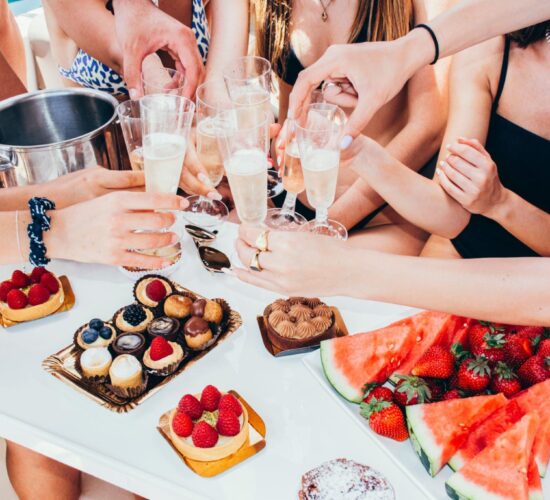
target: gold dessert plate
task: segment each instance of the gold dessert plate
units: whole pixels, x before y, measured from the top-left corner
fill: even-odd
[[[68,311],[74,307],[75,301],[75,296],[70,283],[67,276],[60,276],[59,279],[61,283],[63,289],[64,295],[64,301],[62,305],[55,311],[47,316],[43,316],[43,318]],[[0,313],[0,325],[6,328],[25,323],[29,321],[17,322],[4,318]],[[30,321],[38,321],[42,318],[38,318]]]
[[[257,320],[264,346],[271,355],[275,357],[281,357],[291,355],[307,353],[316,350],[320,347],[320,342],[312,345],[293,349],[287,349],[283,350],[272,344],[267,333],[267,327],[265,323],[265,317],[263,316],[257,316]],[[330,306],[335,318],[336,334],[331,338],[347,336],[349,333],[339,310],[335,307]]]
[[[193,472],[203,477],[213,477],[233,467],[261,451],[266,445],[266,429],[264,421],[248,403],[234,390],[227,391],[234,395],[246,409],[248,413],[249,423],[249,438],[237,452],[220,460],[206,462],[189,459],[181,454],[175,447],[170,439],[169,422],[171,410],[167,411],[160,417],[157,429],[180,458]]]

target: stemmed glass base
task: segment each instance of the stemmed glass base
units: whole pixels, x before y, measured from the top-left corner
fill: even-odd
[[[347,230],[343,225],[336,221],[332,220],[327,220],[322,224],[320,224],[314,220],[307,223],[300,227],[301,231],[309,232],[320,235],[328,236],[342,240],[347,240],[348,236]]]
[[[272,198],[279,195],[283,192],[284,188],[283,184],[276,170],[272,169],[268,169],[268,182],[267,184],[268,198]]]
[[[229,211],[226,205],[222,201],[212,200],[198,195],[194,195],[187,198],[189,205],[182,213],[183,217],[190,223],[197,226],[205,228],[211,228],[219,225],[227,218]]]
[[[265,223],[269,228],[277,230],[296,231],[300,229],[308,221],[302,215],[296,212],[287,210],[283,208],[268,209]]]

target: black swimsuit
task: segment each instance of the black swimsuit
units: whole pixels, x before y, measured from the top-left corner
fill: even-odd
[[[486,149],[496,164],[501,182],[504,186],[541,210],[550,213],[550,141],[504,118],[497,113],[498,104],[503,90],[507,74],[510,48],[510,41],[507,37],[499,85],[493,105],[486,145]],[[539,255],[496,222],[481,215],[472,214],[468,226],[451,242],[463,258],[507,257],[529,257]]]

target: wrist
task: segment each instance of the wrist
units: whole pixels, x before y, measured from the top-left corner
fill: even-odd
[[[43,234],[43,240],[47,250],[47,257],[50,259],[61,259],[66,258],[68,254],[67,241],[65,237],[68,229],[65,224],[66,216],[65,218],[66,213],[65,209],[50,211],[51,221],[51,229]]]
[[[413,76],[418,70],[432,62],[434,58],[435,50],[434,43],[429,33],[424,29],[413,29],[405,36],[395,41],[398,46],[400,51],[403,55],[402,60],[403,66],[409,78]]]
[[[501,223],[508,219],[511,210],[511,206],[513,202],[514,193],[509,190],[505,188],[502,188],[499,196],[496,201],[492,205],[483,215],[497,222]]]

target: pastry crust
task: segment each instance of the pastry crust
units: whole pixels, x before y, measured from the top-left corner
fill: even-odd
[[[204,311],[203,319],[208,322],[219,324],[222,320],[223,316],[223,310],[220,304],[212,300],[207,300]]]
[[[130,355],[124,354],[114,359],[110,367],[109,372],[110,380],[112,385],[119,388],[128,388],[139,387],[143,382],[143,370],[137,371],[130,376],[126,377],[117,377],[115,371],[112,367],[116,367],[117,359],[127,356],[134,357]]]
[[[184,353],[182,347],[176,342],[168,342],[173,350],[172,354],[163,358],[159,360],[155,360],[151,359],[150,354],[150,347],[146,350],[143,356],[143,364],[148,368],[155,370],[159,370],[164,368],[173,363],[178,363],[184,358]]]
[[[142,304],[149,307],[156,307],[160,302],[154,301],[147,296],[146,289],[147,285],[151,282],[157,280],[162,282],[166,291],[167,296],[173,292],[172,286],[168,281],[161,277],[154,276],[142,279],[137,283],[135,291],[135,298]]]
[[[22,309],[12,309],[4,302],[0,302],[0,314],[6,319],[15,322],[21,322],[35,320],[52,314],[58,310],[63,304],[65,300],[65,297],[62,285],[57,276],[54,276],[59,285],[58,291],[54,294],[52,294],[48,300],[42,304],[31,306],[29,305]]]
[[[206,344],[212,340],[213,334],[209,328],[205,333],[203,333],[193,336],[185,334],[185,340],[189,348],[194,349],[200,349]]]
[[[111,333],[111,337],[108,339],[104,339],[98,335],[96,341],[90,344],[86,344],[82,339],[82,335],[89,326],[89,324],[85,325],[78,330],[76,336],[76,342],[79,347],[85,350],[93,348],[107,347],[112,344],[116,337],[116,331],[112,325],[108,323],[104,322],[104,326],[110,327]]]
[[[165,299],[164,306],[164,312],[167,316],[175,318],[180,319],[186,318],[192,314],[192,307],[193,301],[188,297],[178,294],[174,294],[169,296]]]
[[[127,333],[141,333],[145,331],[148,325],[154,318],[153,312],[144,306],[144,310],[146,315],[146,319],[139,324],[134,326],[126,322],[123,317],[124,308],[120,310],[116,313],[114,318],[116,327],[121,331]]]
[[[80,367],[83,375],[87,377],[106,376],[109,372],[110,367],[112,363],[112,358],[110,354],[106,348],[105,351],[107,354],[104,357],[103,363],[99,363],[94,365],[87,364],[85,361],[83,364],[82,360],[88,356],[83,352],[80,357]],[[94,348],[97,349],[103,349],[101,348]]]

